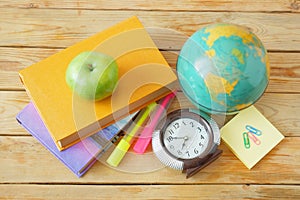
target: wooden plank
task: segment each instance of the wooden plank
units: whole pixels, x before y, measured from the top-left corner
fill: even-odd
[[[266,92],[275,93],[300,93],[300,53],[293,53],[273,52],[269,52],[270,65],[271,69],[270,81],[268,86]],[[174,69],[176,68],[177,56],[179,55],[179,51],[161,51],[168,62]],[[0,51],[1,53],[1,48]]]
[[[294,86],[299,86],[300,82],[300,53],[270,52],[268,52],[270,63],[271,70],[270,83],[267,92],[286,92],[284,93],[293,92],[300,92],[300,88]],[[162,51],[162,53],[170,65],[175,69],[176,67],[177,56],[179,55],[179,51]],[[289,86],[285,87],[285,85],[281,85],[281,87],[277,87],[284,81]],[[0,50],[1,53],[1,47]]]
[[[137,11],[84,10],[80,11],[67,9],[68,10],[52,9],[26,9],[0,8],[1,16],[0,27],[6,27],[1,29],[0,36],[1,37],[0,46],[23,46],[66,47],[71,45],[119,22],[133,15],[137,15],[145,26],[151,29],[149,32],[160,48],[165,49],[180,49],[186,37],[205,25],[218,22],[224,22],[233,23],[249,27],[262,41],[268,50],[279,51],[300,51],[300,25],[297,19],[299,13],[254,13],[232,12],[187,12]],[[179,42],[173,44],[174,38]]]
[[[60,1],[26,0],[21,2],[16,0],[1,0],[0,5],[1,20],[0,25],[0,130],[0,199],[58,199],[62,198],[81,199],[123,199],[127,197],[134,199],[271,199],[300,199],[300,154],[299,150],[300,134],[300,122],[297,116],[300,110],[299,68],[300,36],[299,12],[300,2],[296,0],[266,0],[250,1],[234,0],[198,1],[190,0],[143,2],[138,0],[108,1],[64,0]],[[25,131],[15,120],[16,114],[30,101],[24,91],[9,91],[13,90],[23,90],[17,74],[19,70],[114,24],[133,15],[137,14],[161,50],[171,50],[163,53],[174,68],[176,61],[176,54],[189,35],[206,24],[218,22],[227,22],[246,25],[258,35],[270,52],[271,66],[271,79],[267,91],[255,106],[282,132],[288,136],[259,163],[252,170],[248,170],[231,152],[222,142],[220,148],[225,151],[218,160],[190,179],[186,179],[180,172],[167,168],[163,168],[153,172],[136,174],[114,170],[99,162],[82,178],[78,178]],[[183,92],[178,92],[183,106],[192,106],[183,96]],[[170,109],[178,108],[178,102],[175,101]],[[145,165],[150,163],[139,163]]]
[[[287,92],[285,93],[292,92],[300,92],[300,54],[296,53],[269,53],[271,72],[270,81],[269,86],[268,84],[267,92]]]
[[[28,135],[28,133],[24,132],[23,128],[18,124],[15,118],[18,112],[19,112],[24,108],[27,103],[29,103],[29,99],[26,93],[24,92],[0,92],[0,125],[1,129],[0,130],[0,134],[5,135]]]
[[[191,184],[300,184],[300,154],[299,147],[300,137],[287,137],[256,165],[252,170],[248,170],[232,153],[222,142],[220,148],[224,151],[222,156],[208,167],[204,169],[199,173],[188,179],[180,172],[169,168],[163,167],[152,172],[144,173],[138,173],[119,171],[110,168],[99,161],[82,178],[78,178],[33,138],[28,136],[0,136],[0,164],[1,175],[0,178],[0,183],[51,183],[94,184]],[[143,165],[150,165],[153,163],[139,163],[137,160],[132,166],[139,167],[143,167]]]
[[[15,7],[20,8],[52,8],[59,9],[64,8],[71,9],[75,9],[112,10],[146,10],[153,11],[151,10],[175,11],[179,11],[183,10],[188,11],[228,11],[226,10],[235,11],[241,11],[245,12],[249,11],[262,12],[299,12],[299,8],[300,6],[298,1],[282,0],[272,1],[274,0],[265,0],[251,1],[235,0],[229,1],[225,0],[203,1],[187,1],[181,0],[173,1],[159,0],[152,2],[145,2],[138,0],[124,0],[120,1],[116,0],[106,1],[90,1],[86,0],[76,1],[68,0],[58,1],[26,0],[21,2],[16,0],[1,0],[0,7],[9,8]]]
[[[0,47],[0,89],[13,90],[25,90],[20,80],[18,73],[20,70],[29,66],[56,53],[62,49],[52,49],[30,48],[6,48]]]
[[[300,94],[293,94],[271,93],[266,93],[254,104],[273,125],[286,136],[300,136],[299,132],[300,130],[300,122],[299,118],[300,108],[299,109],[300,103]],[[187,108],[194,107],[190,101],[184,96],[183,92],[177,93],[177,98],[171,106],[170,110],[181,108]],[[227,116],[227,117],[220,115],[213,116],[221,128],[232,116]]]
[[[286,136],[300,136],[300,122],[299,118],[300,108],[300,94],[287,94],[265,93],[259,101],[255,104],[258,108],[274,125],[276,127]],[[20,110],[29,102],[29,98],[24,91],[19,91],[15,92],[11,91],[0,91],[0,95],[1,99],[0,104],[0,110],[1,108],[0,117],[0,135],[27,135],[26,131],[16,122],[15,117]],[[170,109],[184,108],[193,106],[187,99],[182,92],[178,92],[177,96],[179,100],[174,101]],[[221,126],[227,120],[221,116],[215,116]]]
[[[300,119],[299,115],[300,111],[299,107],[300,99],[300,95],[290,95],[269,93],[265,93],[261,99],[255,104],[257,107],[272,124],[280,131],[287,136],[299,136],[300,124]]]
[[[130,197],[130,199],[158,199],[165,200],[170,199],[174,200],[189,199],[270,199],[276,198],[281,199],[300,199],[300,186],[294,185],[290,186],[274,185],[199,185],[150,185],[152,186],[144,185],[27,185],[15,184],[13,185],[0,185],[0,198],[9,199],[50,199],[57,200],[58,198],[79,199],[125,199],[125,197]]]
[[[20,90],[24,89],[21,83],[18,75],[18,71],[39,61],[46,58],[55,53],[56,53],[62,49],[28,48],[16,48],[0,47],[0,89],[11,90]],[[267,89],[267,92],[283,92],[300,93],[300,53],[277,53],[269,52],[271,71],[270,83]],[[176,65],[177,58],[179,51],[162,51],[164,56],[171,66],[175,69]]]

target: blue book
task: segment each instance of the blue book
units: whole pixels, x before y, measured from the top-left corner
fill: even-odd
[[[112,143],[116,136],[117,138],[117,133],[124,128],[126,124],[130,122],[135,113],[119,121],[112,125],[89,137],[63,151],[59,151],[56,146],[52,138],[39,115],[31,102],[18,114],[16,118],[19,123],[33,136],[55,156],[70,169],[73,173],[79,177],[83,175],[90,168]]]

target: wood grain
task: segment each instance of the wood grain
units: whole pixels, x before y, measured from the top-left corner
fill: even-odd
[[[16,118],[17,113],[18,113],[24,108],[27,103],[29,103],[29,99],[26,93],[24,92],[2,92],[1,90],[0,95],[0,125],[1,129],[0,130],[0,134],[5,135],[28,135],[28,133],[24,132],[19,124],[17,123]]]
[[[286,136],[300,136],[299,132],[300,130],[300,120],[299,116],[300,110],[300,94],[294,94],[272,93],[266,93],[254,104],[265,117],[280,131]],[[170,108],[170,110],[181,108],[189,108],[194,107],[190,101],[189,101],[182,92],[177,93],[177,99],[173,103]],[[221,128],[232,116],[227,116],[227,117],[220,115],[215,115],[212,117],[216,120]]]
[[[282,131],[284,135],[289,136],[300,136],[299,132],[300,128],[300,119],[299,115],[300,111],[299,107],[300,99],[300,95],[298,94],[296,95],[274,94],[267,93],[255,104],[257,107],[263,114],[278,130]]]
[[[23,90],[24,88],[20,81],[18,74],[18,71],[29,66],[58,52],[62,49],[28,48],[16,48],[0,47],[0,89],[11,90]],[[270,52],[269,55],[270,59],[271,73],[270,82],[266,92],[275,92],[300,93],[300,53],[278,53]],[[179,51],[162,51],[162,53],[172,68],[176,68],[176,64],[177,58]]]
[[[94,1],[80,0],[47,1],[43,0],[1,0],[0,5],[0,128],[0,199],[126,199],[206,199],[300,199],[300,153],[299,149],[300,135],[300,77],[300,25],[299,20],[300,0],[260,0],[256,1],[232,0],[201,1],[193,0],[180,0],[176,1],[162,0],[151,1],[129,0]],[[175,67],[178,52],[188,37],[198,29],[208,24],[219,22],[225,22],[245,25],[260,38],[269,52],[271,69],[270,82],[266,92],[255,106],[287,137],[256,165],[252,170],[248,170],[222,142],[220,148],[225,152],[218,160],[193,177],[188,179],[180,172],[167,168],[163,168],[153,172],[136,174],[117,171],[110,168],[99,161],[82,178],[78,178],[22,128],[15,119],[16,115],[30,101],[18,78],[18,71],[125,19],[133,15],[137,15],[172,67]],[[178,95],[179,100],[174,101],[170,109],[193,106],[180,91]],[[219,125],[224,118],[216,115]]]
[[[0,184],[9,183],[60,183],[83,184],[149,184],[153,183],[158,184],[283,184],[300,184],[300,151],[298,151],[300,139],[299,137],[287,137],[256,165],[252,170],[248,170],[232,153],[223,143],[220,147],[224,152],[222,156],[217,160],[199,173],[189,179],[185,179],[185,175],[178,171],[165,167],[149,173],[141,173],[123,172],[112,169],[105,165],[103,161],[96,163],[83,178],[78,178],[58,160],[32,137],[26,136],[20,136],[16,137],[10,136],[0,136],[0,164],[1,175],[0,178]],[[143,163],[135,163],[137,167],[143,165]]]
[[[160,49],[180,49],[185,38],[193,33],[197,30],[205,25],[218,22],[222,22],[233,23],[249,27],[262,41],[268,50],[277,51],[300,51],[300,24],[298,19],[299,13],[255,13],[233,12],[173,12],[153,11],[149,12],[145,11],[132,11],[88,10],[84,10],[80,11],[68,9],[64,10],[50,9],[26,9],[0,8],[1,18],[0,25],[1,29],[0,34],[0,46],[22,46],[45,47],[66,47],[71,45],[111,26],[133,15],[137,15],[145,26],[150,29],[150,33]],[[172,33],[171,41],[169,39],[170,33]],[[175,38],[178,42],[174,43]],[[157,41],[163,41],[161,44]]]
[[[0,47],[0,89],[13,90],[25,90],[20,80],[18,73],[20,70],[25,68],[31,65],[56,53],[62,49],[52,49],[30,48],[12,48]]]
[[[258,108],[265,116],[269,120],[286,136],[300,136],[300,122],[299,118],[300,108],[300,94],[287,94],[265,93],[259,101],[255,104]],[[20,112],[30,100],[24,91],[15,92],[7,91],[0,91],[0,98],[1,96],[0,105],[0,126],[2,127],[0,130],[0,135],[27,135],[26,131],[20,126],[18,124],[15,118],[18,112]],[[193,107],[189,100],[188,100],[181,91],[177,95],[178,100],[174,101],[170,109]],[[220,125],[224,124],[226,120],[223,116],[216,116]]]
[[[18,184],[14,185],[0,185],[0,198],[11,199],[51,199],[55,200],[67,197],[74,200],[89,199],[110,199],[114,200],[117,199],[126,199],[129,195],[131,199],[137,199],[176,200],[182,200],[183,196],[185,200],[192,199],[204,199],[208,200],[213,199],[271,199],[275,196],[279,199],[292,199],[291,197],[299,199],[300,197],[300,193],[299,186],[295,185],[288,186],[272,185],[152,185],[151,187],[147,185],[100,185],[96,186],[84,185],[25,185]]]
[[[106,1],[92,1],[85,0],[77,1],[73,0],[53,1],[30,0],[26,0],[21,2],[16,0],[1,0],[0,7],[9,8],[14,8],[12,7],[21,8],[47,8],[60,9],[64,8],[71,9],[82,9],[105,10],[145,10],[150,11],[154,10],[169,11],[183,11],[181,10],[190,11],[241,11],[245,12],[249,11],[262,12],[299,12],[300,3],[296,0],[275,0],[277,1],[268,0],[248,1],[246,2],[242,0],[235,0],[229,1],[225,0],[205,1],[198,1],[194,0],[190,1],[179,0],[175,1],[161,0],[156,0],[151,2],[145,2],[138,0],[124,0],[120,1],[116,0]]]

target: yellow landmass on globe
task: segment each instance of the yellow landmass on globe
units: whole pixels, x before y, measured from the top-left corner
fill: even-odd
[[[267,54],[266,53],[264,57],[262,57],[262,62],[265,62],[266,66],[267,74],[269,80],[270,75],[270,71],[269,58]]]
[[[232,50],[232,54],[238,59],[238,61],[242,64],[246,63],[244,62],[244,58],[242,52],[239,50],[235,48]]]
[[[235,25],[228,25],[224,26],[220,25],[219,26],[207,27],[205,31],[205,33],[210,33],[210,34],[207,38],[203,38],[206,42],[207,46],[211,48],[216,40],[221,37],[224,37],[237,36],[241,38],[242,38],[242,42],[245,44],[247,44],[251,43],[256,44],[255,39],[254,41],[253,36],[246,31],[240,31],[241,27],[239,27]]]
[[[233,91],[238,82],[238,80],[236,80],[232,83],[231,83],[227,80],[214,74],[211,73],[207,74],[207,75],[205,79],[205,83],[210,92],[211,98],[213,101],[225,106],[226,105],[226,101],[218,98],[218,95],[221,94],[226,94],[230,96],[232,91]],[[236,110],[240,110],[245,108],[251,105],[251,103],[245,103],[243,104],[238,104],[234,106],[235,111]]]
[[[215,56],[216,54],[215,50],[213,49],[209,49],[211,50],[206,51],[206,54],[211,58]]]
[[[261,46],[260,41],[255,40],[255,35],[245,29],[245,31],[241,31],[241,28],[243,29],[243,27],[241,27],[235,25],[231,25],[225,24],[227,25],[210,26],[205,29],[205,33],[209,33],[208,37],[202,37],[202,40],[206,42],[208,48],[212,48],[216,40],[217,40],[221,37],[225,37],[236,36],[242,38],[242,42],[246,45],[253,44],[253,46],[249,46],[249,48],[255,51],[257,56],[261,58],[261,62],[266,64],[266,66],[268,77],[270,76],[270,72],[269,59],[267,54],[265,53],[263,57],[263,49],[257,47]],[[241,51],[236,48],[232,50],[232,54],[237,57],[240,63],[244,64],[245,62],[243,55]],[[216,53],[214,49],[210,49],[205,53],[210,57],[212,57],[216,55]],[[246,56],[248,56],[247,53]]]
[[[215,41],[219,39],[221,37],[225,37],[236,36],[242,38],[242,42],[246,45],[250,44],[251,43],[255,46],[253,47],[261,46],[261,44],[258,44],[260,43],[253,38],[256,36],[247,31],[241,31],[241,27],[234,25],[228,25],[224,26],[220,25],[219,26],[215,26],[209,27],[206,28],[205,33],[209,33],[209,35],[207,38],[203,37],[202,36],[202,40],[204,40],[209,48],[210,48],[214,45]],[[257,54],[257,56],[262,57],[263,50],[259,48],[255,48],[255,50]],[[266,59],[262,59],[262,62],[265,63],[264,60]],[[248,48],[252,48],[251,46]]]
[[[231,95],[231,93],[238,82],[238,80],[236,80],[232,83],[222,77],[220,77],[214,74],[210,73],[208,73],[205,78],[205,81],[204,79],[207,88],[209,88],[211,95],[215,96],[215,98],[218,94],[222,94],[226,93],[227,95]]]

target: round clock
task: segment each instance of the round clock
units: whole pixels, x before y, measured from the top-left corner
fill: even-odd
[[[197,113],[196,111],[188,109],[183,109],[174,111],[167,115],[165,119],[161,120],[153,134],[152,147],[155,154],[162,163],[174,169],[184,171],[188,170],[188,174],[190,174],[201,169],[220,156],[222,152],[216,149],[220,143],[220,134],[218,126],[212,118],[204,114]]]

